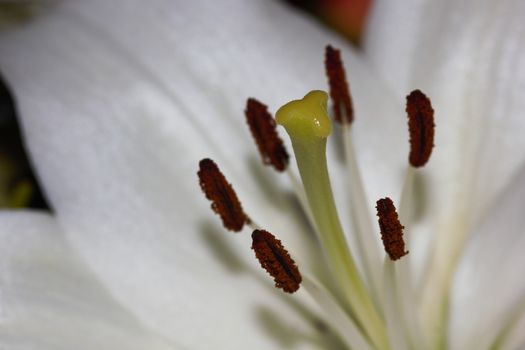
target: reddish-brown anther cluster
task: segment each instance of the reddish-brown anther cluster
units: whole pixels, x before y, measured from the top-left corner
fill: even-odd
[[[274,119],[267,109],[267,106],[253,98],[248,98],[245,111],[247,124],[256,143],[264,164],[273,166],[276,170],[281,172],[285,170],[289,161],[289,155],[284,146],[283,142],[278,135],[276,128],[276,123]]]
[[[391,199],[387,197],[388,198],[379,199],[376,204],[377,213],[380,230],[383,243],[385,249],[390,258],[395,261],[409,253],[405,249],[405,244],[403,238],[403,230],[404,228],[399,221],[396,209]]]
[[[408,117],[408,122],[410,137],[410,147],[409,162],[414,167],[422,167],[427,163],[431,155],[434,144],[434,131],[435,127],[434,120],[434,111],[431,105],[430,99],[423,93],[419,90],[413,90],[407,97],[406,110]]]
[[[334,107],[335,121],[339,123],[346,123],[351,124],[354,118],[353,107],[345,72],[341,58],[340,51],[328,45],[325,51],[325,67],[330,89],[330,94]]]
[[[249,219],[243,210],[240,202],[235,192],[215,163],[215,162],[207,158],[200,161],[198,175],[200,185],[207,199],[212,201],[211,209],[221,217],[224,227],[231,231],[237,232],[241,231],[245,223],[250,223]]]
[[[255,252],[256,257],[262,266],[274,279],[276,287],[281,289],[288,293],[293,293],[298,290],[302,281],[302,277],[294,261],[290,256],[287,251],[282,245],[280,240],[276,239],[271,233],[263,230],[255,230],[252,234],[252,248]]]

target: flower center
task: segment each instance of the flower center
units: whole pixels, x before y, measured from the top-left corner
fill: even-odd
[[[315,232],[333,284],[325,285],[305,271],[301,273],[288,252],[274,235],[254,224],[244,212],[233,189],[215,163],[208,159],[201,160],[198,174],[201,186],[207,198],[212,201],[212,209],[219,214],[226,229],[238,232],[247,224],[252,228],[252,248],[261,265],[273,278],[277,287],[288,293],[294,293],[301,287],[319,303],[324,317],[351,349],[386,349],[399,350],[428,348],[421,334],[421,325],[414,307],[410,265],[403,236],[404,225],[409,226],[406,213],[412,190],[412,175],[416,168],[422,167],[429,159],[433,146],[434,122],[430,100],[419,90],[413,91],[407,98],[407,110],[411,145],[406,181],[402,193],[399,216],[391,198],[379,199],[376,204],[379,227],[374,228],[368,208],[368,204],[354,150],[351,134],[351,124],[354,119],[352,103],[339,51],[328,45],[325,60],[335,121],[342,124],[342,129],[349,177],[355,240],[357,245],[352,253],[341,224],[333,196],[326,156],[327,137],[333,132],[327,106],[328,94],[323,91],[311,91],[302,99],[289,102],[277,110],[275,121],[264,104],[252,98],[248,99],[245,112],[247,122],[264,164],[289,175],[298,198]],[[290,137],[300,177],[300,182],[289,168],[289,156],[276,130],[276,122],[285,128]],[[387,257],[382,257],[376,246],[376,231],[380,231]]]

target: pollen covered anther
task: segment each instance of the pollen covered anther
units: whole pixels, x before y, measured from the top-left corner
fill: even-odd
[[[414,167],[422,167],[427,163],[431,155],[433,147],[435,123],[434,122],[434,111],[431,105],[430,99],[423,93],[419,90],[414,90],[406,97],[406,110],[408,117],[408,122],[410,137],[410,147],[409,162]]]
[[[341,57],[340,50],[336,49],[329,45],[325,48],[325,67],[330,89],[330,94],[333,104],[335,121],[339,123],[346,123],[351,124],[354,118],[353,106],[349,90],[349,86],[346,79],[346,76]]]
[[[263,161],[267,165],[272,165],[276,170],[281,172],[285,170],[289,161],[289,156],[285,147],[276,130],[276,123],[274,119],[267,109],[267,106],[253,98],[248,98],[245,111],[246,120]]]
[[[409,253],[405,249],[405,244],[403,238],[403,231],[404,227],[400,223],[396,209],[391,199],[387,197],[377,201],[376,205],[377,213],[381,236],[384,247],[391,260],[397,260]]]
[[[207,199],[212,201],[211,209],[221,217],[224,227],[231,231],[237,232],[241,231],[244,225],[250,222],[249,218],[244,212],[235,192],[213,160],[206,158],[199,161],[199,172],[198,170],[199,183]]]
[[[275,238],[273,234],[264,230],[254,230],[252,234],[252,247],[258,260],[261,265],[274,279],[276,287],[288,293],[293,293],[298,290],[302,281],[302,277],[294,261],[290,256],[286,249],[282,246],[281,241]]]

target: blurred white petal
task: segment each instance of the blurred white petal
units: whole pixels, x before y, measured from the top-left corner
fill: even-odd
[[[525,305],[525,279],[523,275],[525,268],[525,217],[522,212],[525,205],[525,168],[524,167],[498,200],[494,202],[486,215],[476,227],[459,265],[455,276],[451,296],[451,306],[454,311],[451,315],[450,331],[451,349],[481,349],[490,346],[490,342],[517,313],[522,313]]]
[[[166,345],[160,338],[149,332],[130,314],[115,302],[106,290],[86,268],[79,258],[73,254],[54,218],[47,214],[32,212],[2,212],[0,216],[0,294],[1,303],[0,316],[0,349],[26,350],[106,349],[158,350],[179,349],[175,344]]]
[[[525,109],[525,101],[522,97],[525,92],[525,24],[522,20],[525,12],[525,3],[519,0],[493,1],[438,1],[412,0],[401,5],[389,1],[377,0],[373,8],[365,45],[366,55],[400,100],[411,89],[420,88],[431,96],[436,115],[436,150],[429,164],[428,171],[431,183],[431,212],[440,216],[450,216],[455,207],[444,204],[462,195],[467,196],[470,210],[475,219],[507,184],[525,161],[525,139],[519,136],[525,125],[525,120],[522,116]]]
[[[502,347],[502,350],[519,350],[525,348],[525,313],[522,313],[516,321],[516,323],[512,325],[512,331],[508,335]]]

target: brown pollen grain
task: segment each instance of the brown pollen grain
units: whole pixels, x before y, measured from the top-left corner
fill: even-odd
[[[339,123],[346,123],[350,124],[353,122],[354,116],[353,106],[346,77],[345,70],[342,61],[340,51],[328,45],[325,50],[325,67],[329,85],[330,94],[333,104],[335,121]]]
[[[273,166],[277,171],[281,172],[285,170],[289,161],[289,155],[283,143],[276,130],[276,123],[274,119],[267,109],[267,106],[253,98],[248,98],[245,111],[246,120],[261,156],[264,164]]]
[[[434,117],[434,111],[431,105],[430,99],[423,93],[419,90],[413,90],[406,98],[406,110],[408,117],[408,122],[410,138],[410,147],[409,162],[414,167],[422,167],[427,163],[431,155],[434,144],[434,134],[435,130]]]
[[[389,256],[391,260],[397,260],[409,253],[405,249],[405,244],[403,238],[403,231],[404,227],[400,223],[396,209],[391,199],[387,197],[377,201],[376,205],[377,213],[381,236],[385,250]]]
[[[244,212],[237,196],[231,185],[227,180],[213,160],[206,158],[200,161],[198,174],[200,186],[207,199],[212,200],[211,209],[221,217],[224,227],[231,231],[237,232],[241,231],[244,225],[250,222],[249,218]]]
[[[252,248],[261,266],[274,278],[275,286],[288,293],[293,293],[298,290],[302,281],[302,277],[297,266],[287,251],[282,245],[280,240],[276,239],[272,234],[264,230],[254,230],[252,234]]]

